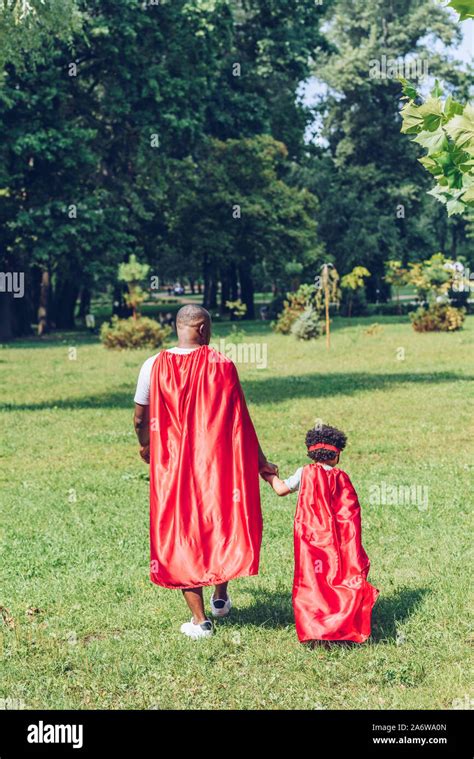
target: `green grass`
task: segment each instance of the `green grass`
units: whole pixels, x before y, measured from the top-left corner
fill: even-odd
[[[5,607],[0,632],[0,698],[22,698],[27,708],[210,708],[283,709],[451,708],[454,700],[472,696],[467,667],[470,638],[467,621],[469,506],[472,495],[472,399],[474,318],[458,334],[415,334],[406,317],[377,317],[379,328],[367,333],[371,320],[335,320],[331,351],[327,353],[323,339],[309,345],[270,333],[268,324],[245,325],[249,338],[268,344],[268,369],[241,364],[239,371],[263,448],[286,476],[305,460],[304,433],[317,417],[344,428],[350,440],[341,465],[350,473],[363,505],[364,544],[372,563],[370,579],[382,592],[374,611],[373,639],[365,646],[312,650],[297,643],[292,616],[292,521],[297,496],[280,499],[262,482],[265,527],[260,575],[232,583],[233,614],[220,624],[214,639],[193,643],[180,636],[179,625],[188,618],[180,593],[155,587],[148,580],[148,485],[131,426],[133,388],[139,368],[148,353],[109,353],[92,337],[66,333],[49,342],[20,341],[0,351],[1,395],[1,561],[0,606]],[[370,487],[382,483],[429,487],[429,506],[369,504]],[[219,324],[218,337],[229,333],[229,325]],[[68,359],[68,348],[77,347],[77,360]],[[405,349],[405,360],[397,359],[397,349]]]

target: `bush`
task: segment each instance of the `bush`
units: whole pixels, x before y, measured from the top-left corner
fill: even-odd
[[[291,332],[298,340],[309,340],[318,338],[322,332],[322,326],[317,311],[311,307],[307,307],[294,322],[291,327]]]
[[[157,348],[161,347],[172,331],[169,326],[162,326],[153,319],[145,317],[123,319],[113,316],[111,322],[104,322],[101,327],[100,334],[101,339],[105,347],[109,349],[120,349]]]
[[[306,284],[300,286],[296,292],[286,294],[287,298],[284,302],[284,306],[283,310],[274,326],[274,330],[282,334],[290,334],[293,323],[301,316],[305,309],[310,308],[313,301],[316,290],[315,286]]]
[[[448,304],[434,304],[427,308],[422,306],[410,315],[414,329],[419,332],[442,331],[455,331],[461,329],[465,318],[465,310],[456,308]]]
[[[231,320],[240,320],[244,318],[246,314],[247,310],[247,305],[241,301],[240,297],[239,299],[233,301],[227,300],[224,306],[231,311]]]

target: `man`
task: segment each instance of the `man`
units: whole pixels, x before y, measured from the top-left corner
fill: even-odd
[[[276,473],[277,468],[266,460],[258,441],[246,404],[235,366],[229,359],[209,347],[211,332],[211,317],[203,307],[189,304],[179,309],[176,320],[178,346],[152,356],[142,365],[136,390],[134,423],[140,445],[140,455],[150,466],[150,509],[151,581],[161,586],[181,589],[192,614],[191,622],[181,625],[181,632],[194,639],[212,636],[214,626],[205,614],[202,587],[208,585],[216,586],[210,600],[213,617],[227,616],[232,606],[227,590],[228,581],[237,577],[257,574],[258,570],[262,528],[258,474]]]

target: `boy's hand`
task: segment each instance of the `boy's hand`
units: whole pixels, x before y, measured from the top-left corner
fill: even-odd
[[[140,455],[144,462],[148,464],[150,461],[150,449],[149,445],[145,445],[147,446],[141,446],[139,450]]]

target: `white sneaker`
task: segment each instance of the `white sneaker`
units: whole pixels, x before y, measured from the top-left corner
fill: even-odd
[[[201,638],[205,638],[213,636],[213,626],[211,621],[207,620],[200,624],[196,624],[193,619],[188,623],[183,623],[180,629],[182,633],[194,640]]]
[[[214,594],[212,594],[210,600],[211,612],[214,617],[223,617],[228,616],[232,607],[233,606],[229,595],[225,601],[218,599],[214,601]]]

